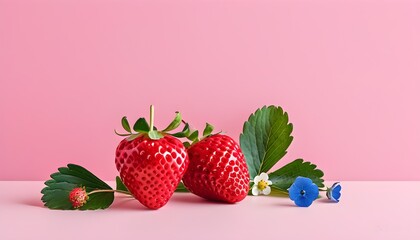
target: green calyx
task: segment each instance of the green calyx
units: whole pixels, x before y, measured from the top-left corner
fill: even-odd
[[[184,142],[184,146],[189,147],[189,146],[198,142],[202,140],[215,134],[212,134],[214,128],[215,127],[208,123],[206,123],[206,126],[204,130],[203,131],[203,135],[200,139],[199,135],[199,131],[197,130],[193,131],[189,130],[189,133],[185,136],[188,140],[192,141],[191,143],[187,142]],[[222,132],[218,132],[217,134],[221,133]],[[188,125],[187,123],[186,126]]]
[[[201,138],[200,138],[198,130],[193,130],[188,123],[184,121],[179,118],[180,121],[184,124],[184,128],[180,132],[169,134],[171,135],[178,138],[186,138],[192,142],[185,142],[183,143],[185,147],[189,147],[191,145],[210,136],[215,135],[212,133],[215,127],[208,123],[207,122],[204,131],[203,129],[203,134]],[[220,132],[219,132],[215,134],[222,133]]]
[[[151,139],[156,140],[160,139],[166,135],[170,135],[177,138],[186,138],[192,142],[184,142],[184,146],[187,147],[203,139],[212,135],[214,128],[211,124],[207,123],[205,128],[203,131],[203,135],[200,139],[198,130],[192,130],[189,124],[182,120],[181,114],[179,112],[175,112],[175,117],[167,127],[160,131],[154,126],[154,107],[152,104],[150,107],[150,117],[149,122],[143,117],[139,118],[132,127],[132,129],[125,115],[121,120],[121,124],[126,133],[120,133],[114,130],[116,134],[120,136],[127,137],[127,141],[131,141],[135,139],[140,136],[146,136]],[[183,122],[184,126],[180,132],[170,133],[179,127]]]
[[[170,134],[169,132],[179,127],[182,121],[181,113],[176,112],[176,116],[173,120],[164,130],[160,131],[154,126],[154,107],[152,104],[150,107],[150,119],[149,123],[144,117],[138,119],[134,124],[132,130],[126,116],[121,119],[121,123],[123,128],[127,133],[119,133],[115,130],[114,130],[117,135],[127,137],[127,141],[131,141],[135,139],[140,136],[146,136],[153,140],[157,140],[161,138],[166,134],[175,135],[180,133]]]

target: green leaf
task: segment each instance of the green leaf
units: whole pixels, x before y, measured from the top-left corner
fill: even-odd
[[[317,166],[310,162],[306,162],[302,159],[298,159],[294,161],[273,172],[269,174],[269,179],[273,182],[272,186],[278,189],[285,191],[290,187],[298,176],[306,177],[311,179],[320,189],[324,187],[323,181],[324,182],[323,178],[324,174],[321,170],[316,168]]]
[[[90,210],[105,209],[107,208],[113,203],[114,199],[114,193],[112,192],[100,192],[98,193],[94,193],[90,195],[89,194],[89,199],[86,204],[79,208],[81,210]]]
[[[121,120],[122,125],[125,130],[130,133],[131,133],[131,129],[128,121],[126,116],[124,116]]]
[[[244,123],[242,134],[240,136],[240,145],[246,159],[250,174],[251,179],[263,172],[267,172],[287,153],[287,149],[291,143],[293,139],[291,135],[293,128],[292,124],[288,122],[288,116],[286,112],[283,112],[282,108],[273,106],[265,107],[259,109],[249,117],[248,121]]]
[[[148,135],[150,139],[157,140],[163,137],[163,135],[159,132],[155,130],[151,131],[150,132],[149,130]]]
[[[206,137],[210,135],[214,129],[214,126],[210,125],[212,124],[206,123],[206,126],[203,132],[203,137]]]
[[[178,112],[176,112],[176,115],[173,121],[163,130],[161,131],[166,132],[176,129],[180,124],[181,124],[182,120],[181,114]]]
[[[188,190],[183,183],[184,182],[180,182],[177,187],[175,191],[176,192],[189,192]]]
[[[72,164],[68,164],[67,167],[58,168],[58,172],[51,174],[51,179],[45,182],[46,187],[43,188],[41,192],[43,195],[41,199],[44,203],[45,206],[51,209],[74,210],[74,209],[69,199],[69,194],[74,188],[81,187],[85,187],[87,193],[97,190],[112,190],[112,188],[89,171],[78,165]],[[104,209],[109,207],[112,203],[114,199],[114,192],[101,192],[89,195],[89,199],[85,205],[79,208],[81,210],[85,210]]]
[[[270,196],[279,197],[288,197],[289,195],[287,190],[285,190],[279,189],[272,185],[271,186],[271,193],[269,194]],[[253,182],[250,187],[250,189],[248,193],[249,196],[253,196],[252,192],[252,188]]]
[[[139,132],[148,132],[150,129],[149,124],[147,122],[145,118],[139,118],[135,123],[133,127],[134,131]]]
[[[129,191],[125,185],[122,181],[120,177],[118,175],[116,178],[116,190],[129,192]]]

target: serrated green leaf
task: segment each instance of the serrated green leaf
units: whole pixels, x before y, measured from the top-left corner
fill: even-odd
[[[145,118],[139,118],[135,123],[133,127],[134,131],[139,132],[144,132],[144,133],[149,131],[150,129],[150,127]]]
[[[51,209],[72,210],[74,209],[70,201],[69,200],[69,195],[70,191],[69,191],[58,189],[54,190],[52,189],[44,193],[43,197],[41,199],[44,203],[45,206]]]
[[[274,186],[271,186],[271,194],[270,192],[269,196],[278,197],[287,197],[289,196],[288,191],[282,190],[283,189],[278,189]],[[249,196],[253,196],[252,191],[252,184],[248,193]]]
[[[69,163],[68,168],[59,168],[59,173],[52,174],[52,178],[57,181],[57,178],[64,179],[68,182],[71,181],[71,183],[82,184],[85,186],[88,186],[93,188],[102,189],[108,189],[109,187],[107,184],[102,181],[92,174],[85,169],[79,166],[71,164],[70,165]]]
[[[288,189],[293,183],[298,176],[306,177],[311,179],[320,189],[324,187],[322,176],[323,178],[324,174],[321,170],[316,168],[317,166],[310,162],[306,162],[302,159],[298,159],[294,161],[273,172],[269,174],[269,179],[273,182],[272,186],[278,189],[282,190],[287,191]]]
[[[56,181],[52,179],[48,180],[43,183],[48,186],[49,185],[55,183],[56,183]]]
[[[177,187],[175,191],[176,192],[189,192],[188,190],[183,183],[184,182],[180,182]]]
[[[131,129],[128,121],[126,116],[124,116],[121,120],[122,125],[124,129],[125,130],[130,133],[131,133]]]
[[[122,181],[120,177],[118,175],[116,178],[116,190],[120,191],[124,191],[129,192],[129,191],[125,185]]]
[[[155,130],[151,131],[150,132],[149,130],[148,135],[150,139],[157,140],[163,137],[163,135],[159,132]]]
[[[173,121],[163,130],[161,131],[163,132],[167,132],[175,129],[181,124],[182,120],[181,114],[178,112],[176,112],[176,115]]]
[[[41,193],[43,194],[41,199],[44,203],[45,206],[51,209],[74,210],[74,209],[69,199],[70,192],[75,188],[80,187],[84,187],[88,193],[97,190],[112,190],[112,188],[89,171],[79,165],[69,164],[65,167],[59,168],[59,172],[51,174],[51,179],[45,182],[46,187],[42,189]],[[89,195],[89,199],[86,204],[78,209],[83,210],[103,209],[109,207],[112,203],[114,199],[114,192],[100,192]]]
[[[212,124],[206,123],[206,126],[203,132],[203,137],[206,137],[210,135],[214,129],[214,126],[210,125]]]
[[[105,209],[107,208],[113,203],[114,199],[114,193],[112,192],[97,192],[99,193],[94,193],[90,195],[89,196],[89,200],[86,202],[87,203],[78,209],[82,210],[88,210]]]
[[[246,160],[250,174],[251,179],[263,172],[267,172],[287,153],[287,149],[291,143],[293,139],[291,135],[293,128],[292,124],[288,122],[288,116],[286,112],[283,112],[282,108],[273,106],[265,107],[259,109],[249,117],[248,121],[244,123],[242,134],[240,136],[240,145]]]
[[[65,182],[57,182],[53,180],[53,183],[50,182],[48,185],[50,188],[46,188],[42,189],[41,193],[43,193],[43,194],[51,190],[66,190],[70,191],[75,188],[79,186],[76,184],[69,183]]]

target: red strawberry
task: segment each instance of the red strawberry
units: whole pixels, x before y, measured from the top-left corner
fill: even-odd
[[[198,196],[211,200],[222,201],[230,203],[238,202],[242,200],[246,197],[249,190],[249,173],[244,156],[239,146],[233,139],[228,136],[220,134],[216,134],[206,138],[194,144],[188,149],[188,153],[190,164],[183,178],[183,182],[187,189]]]
[[[125,116],[122,121],[123,126],[130,134],[123,134],[130,137],[121,141],[117,148],[115,161],[117,169],[120,173],[120,177],[127,188],[139,202],[151,209],[157,209],[165,205],[173,194],[177,186],[181,180],[186,170],[189,163],[187,152],[181,141],[165,133],[177,127],[181,121],[179,113],[174,121],[161,133],[153,129],[153,107],[151,107],[151,124],[150,128],[144,118],[139,119],[134,126],[134,130],[139,133],[133,135]]]

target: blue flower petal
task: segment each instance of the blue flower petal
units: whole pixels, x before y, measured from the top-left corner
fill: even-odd
[[[332,195],[333,199],[334,199],[338,202],[341,196],[341,193],[339,192],[335,192],[333,191]]]
[[[306,192],[305,196],[310,199],[312,199],[312,201],[318,198],[319,194],[319,190],[317,185],[312,183],[312,184],[305,187],[305,192]]]
[[[293,184],[289,189],[289,195],[290,199],[294,201],[296,199],[300,196],[300,193],[302,189],[297,186]]]
[[[306,188],[305,187],[305,186],[313,184],[312,180],[310,178],[302,177],[298,177],[294,180],[296,181],[292,184],[302,189]]]
[[[341,196],[341,187],[339,184],[337,187],[333,188],[332,193],[332,197],[338,202]]]
[[[312,203],[313,201],[314,200],[303,196],[301,196],[299,197],[294,201],[297,206],[302,207],[309,207]]]
[[[332,187],[328,189],[327,194],[328,199],[329,199],[334,202],[339,202],[339,200],[341,196],[341,186],[339,182],[337,182],[333,184]]]
[[[337,185],[332,189],[334,189],[333,192],[334,190],[340,192],[342,188],[341,185]]]
[[[316,184],[314,184],[310,178],[301,177],[297,177],[295,181],[289,189],[289,195],[290,199],[294,201],[297,206],[303,207],[307,207],[311,205],[314,200],[318,197],[319,191],[319,190]]]

